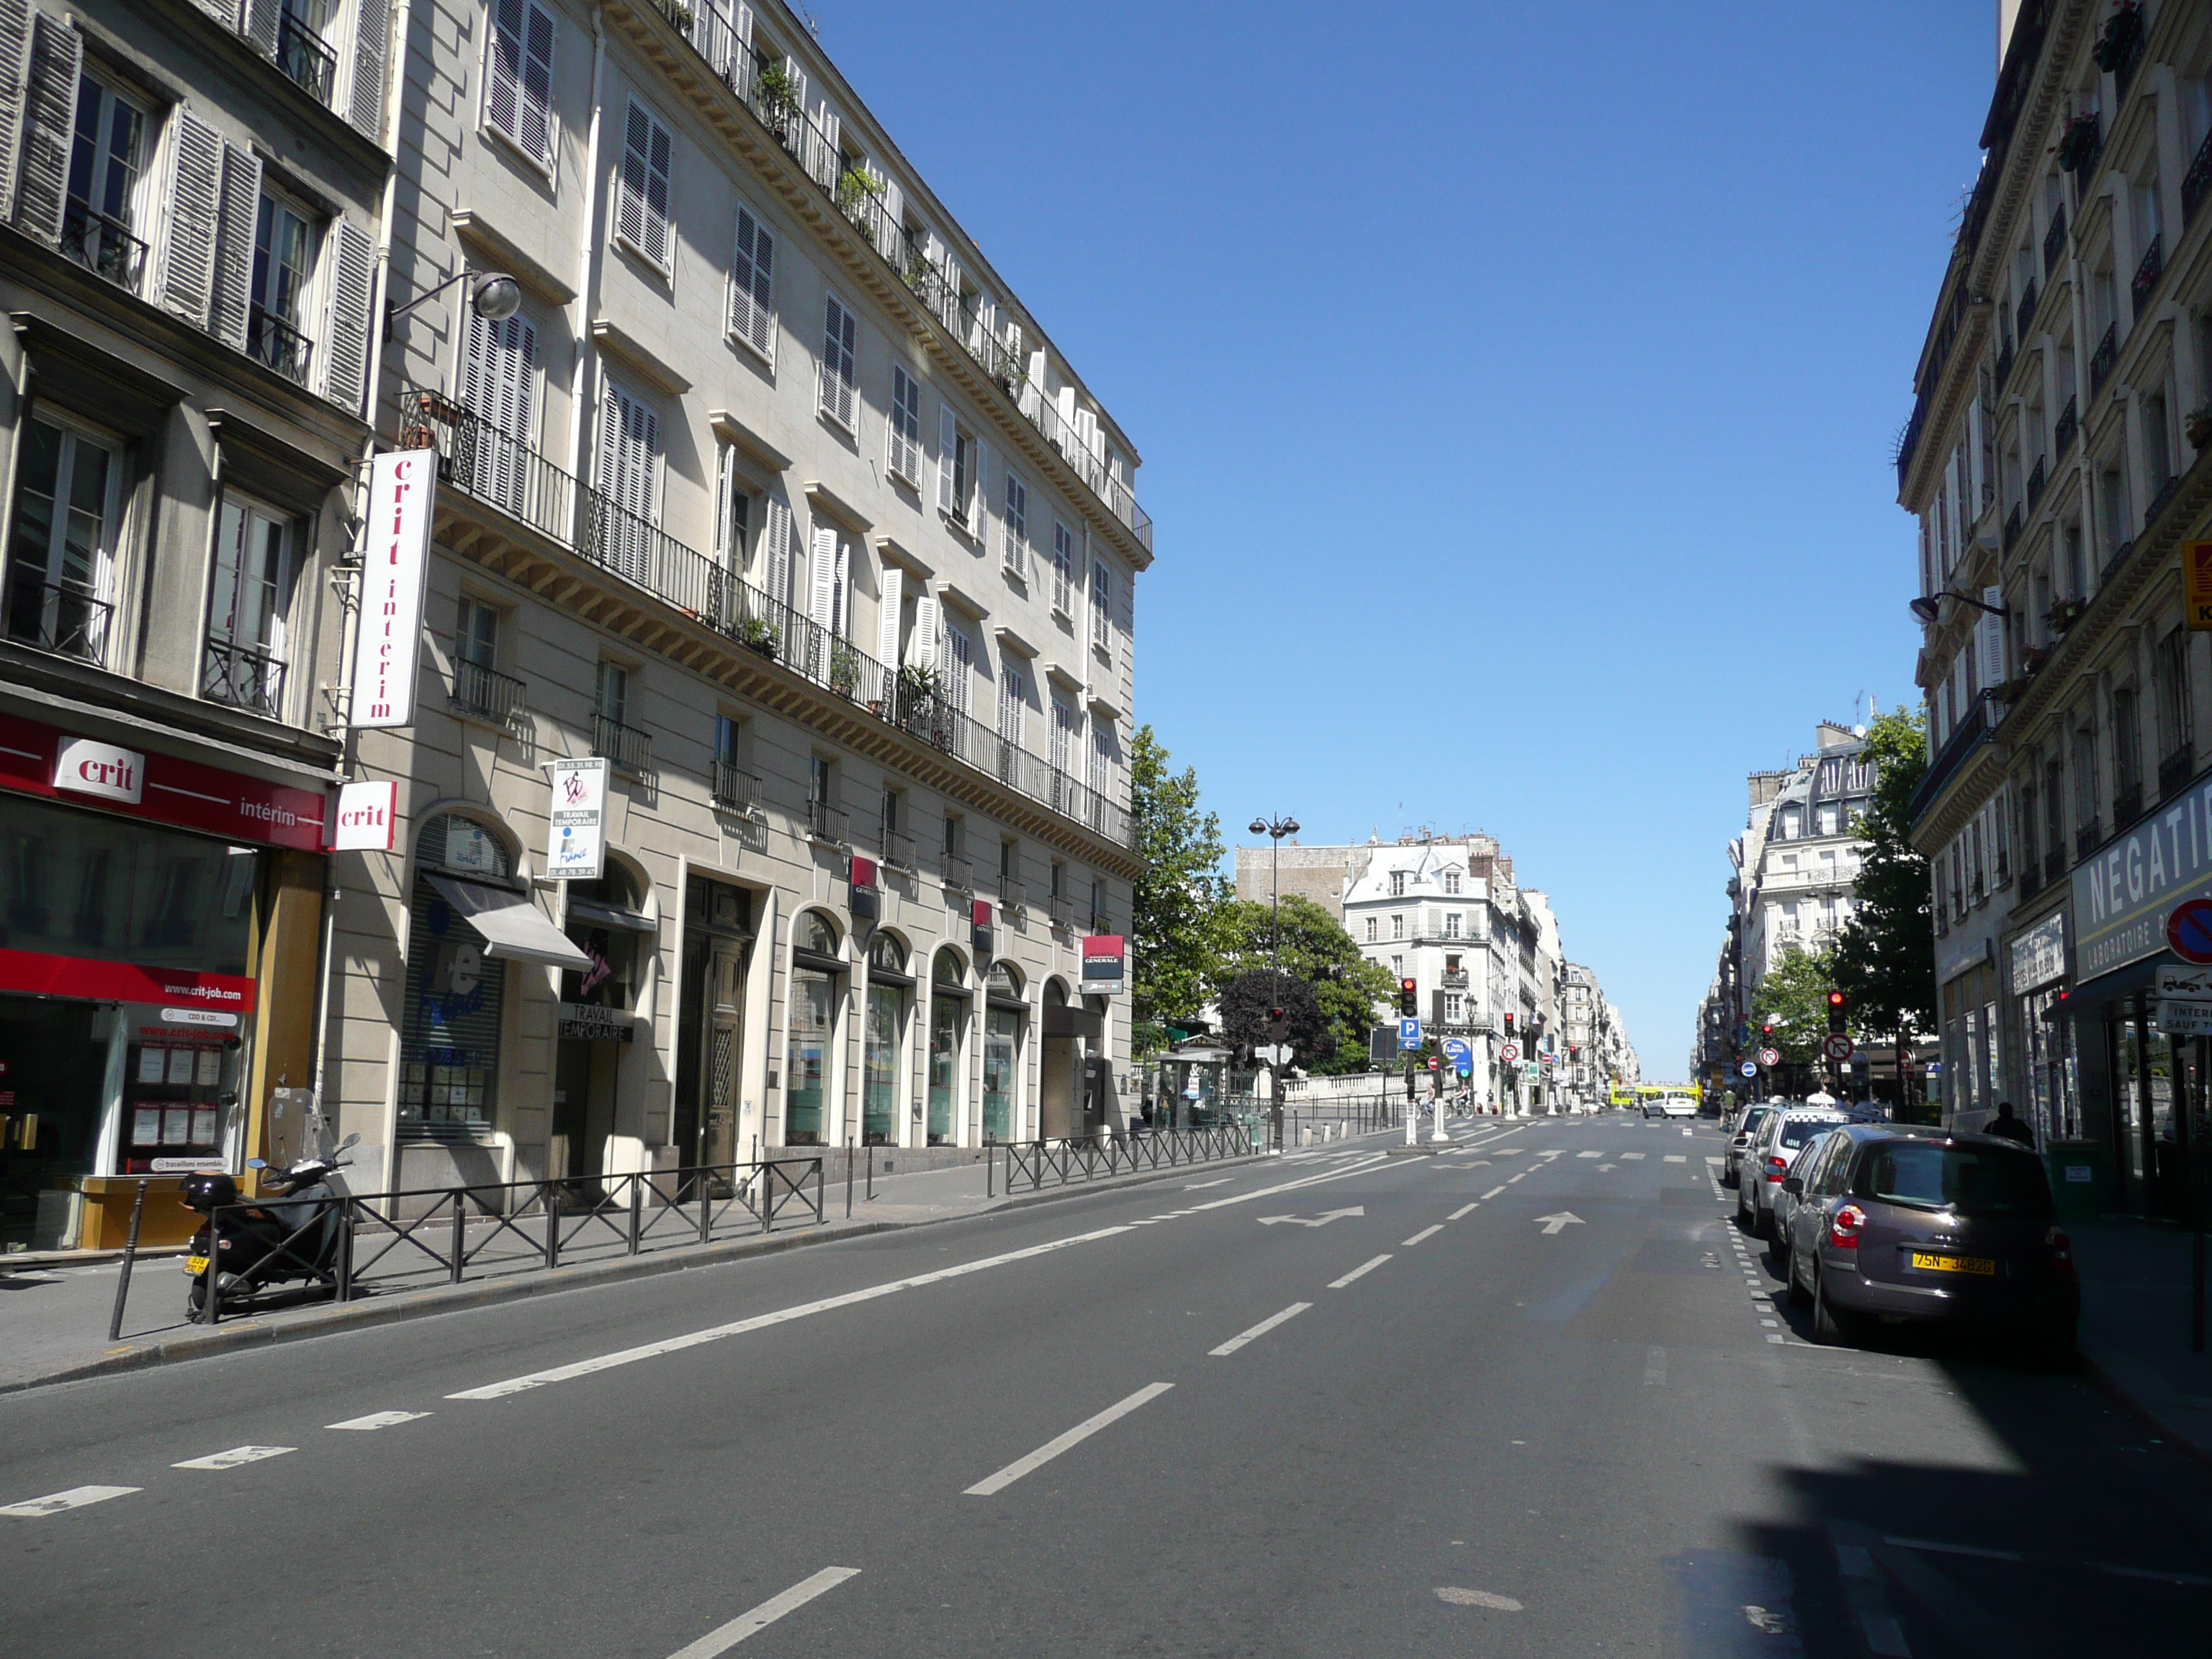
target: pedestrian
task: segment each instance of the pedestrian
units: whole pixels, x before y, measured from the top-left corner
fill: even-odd
[[[2032,1127],[2015,1116],[2011,1103],[2005,1101],[1999,1103],[1995,1119],[1984,1126],[1984,1133],[2011,1139],[2032,1148],[2035,1146],[2034,1132]]]

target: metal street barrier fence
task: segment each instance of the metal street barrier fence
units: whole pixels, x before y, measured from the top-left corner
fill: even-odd
[[[994,1150],[1003,1163],[1005,1191],[1028,1190],[1252,1154],[1260,1149],[1251,1132],[1243,1124],[1225,1123],[1195,1128],[1144,1131],[1127,1137],[1099,1140],[1073,1139],[999,1143]]]

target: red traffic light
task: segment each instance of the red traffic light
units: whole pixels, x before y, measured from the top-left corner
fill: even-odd
[[[1832,1008],[1841,1008],[1845,1001],[1844,994],[1839,990],[1832,989],[1827,994],[1827,1003]]]
[[[1409,977],[1401,979],[1401,992],[1410,994],[1415,993],[1417,989],[1417,980]]]
[[[1269,1017],[1272,1021],[1281,1021],[1285,1017],[1285,1010],[1279,1007],[1275,1007],[1269,1010]]]

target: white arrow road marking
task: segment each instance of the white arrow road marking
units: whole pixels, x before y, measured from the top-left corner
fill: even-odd
[[[1321,1227],[1337,1218],[1364,1217],[1364,1206],[1354,1206],[1322,1212],[1317,1218],[1307,1218],[1291,1215],[1281,1215],[1256,1218],[1261,1224],[1270,1225],[1285,1223],[1311,1228]]]
[[[815,1574],[680,1650],[672,1659],[713,1659],[811,1601],[859,1573],[859,1569],[831,1566]]]
[[[39,1518],[138,1492],[143,1489],[132,1486],[94,1485],[82,1486],[0,1508],[0,1516],[21,1518]]]
[[[1559,1234],[1567,1224],[1585,1224],[1581,1218],[1568,1212],[1561,1212],[1536,1219],[1543,1225],[1543,1231],[1547,1236]]]
[[[422,1412],[406,1412],[395,1410],[377,1413],[325,1425],[331,1430],[374,1431],[425,1418],[433,1413]]]
[[[965,1495],[992,1496],[1073,1446],[1174,1387],[1167,1382],[1155,1382],[1138,1390],[981,1481],[964,1490]]]
[[[171,1467],[182,1469],[219,1471],[288,1454],[295,1449],[292,1447],[245,1445],[203,1457],[178,1462]]]
[[[1296,1303],[1209,1351],[1210,1357],[1228,1357],[1255,1340],[1310,1308],[1310,1303]]]
[[[1393,1258],[1390,1254],[1384,1254],[1372,1258],[1339,1279],[1330,1283],[1327,1288],[1335,1289],[1346,1287],[1373,1269]]]

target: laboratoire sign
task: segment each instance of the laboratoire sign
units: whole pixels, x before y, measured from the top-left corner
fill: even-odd
[[[2199,781],[2171,805],[2152,815],[2075,868],[2071,878],[2076,982],[2087,980],[2166,950],[2165,919],[2184,900],[2212,896],[2212,781]]]

